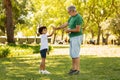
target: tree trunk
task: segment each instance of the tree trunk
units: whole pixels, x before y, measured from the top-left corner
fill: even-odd
[[[56,35],[58,34],[54,33],[53,44],[55,43],[56,37]]]
[[[108,39],[110,35],[108,32],[106,35],[106,40],[105,44],[108,45]]]
[[[105,43],[104,33],[102,29],[101,34],[102,32],[102,45],[106,44]]]
[[[11,0],[4,0],[5,13],[6,17],[5,25],[6,29],[7,37],[7,42],[10,43],[15,43],[14,38],[14,30],[13,26],[12,13],[12,9]]]
[[[94,37],[94,33],[92,29],[91,32],[92,40]]]
[[[100,38],[101,28],[98,24],[98,34],[97,41],[97,45],[101,44],[100,43]]]
[[[64,37],[64,30],[62,30],[62,34],[61,39],[62,41]]]
[[[120,35],[118,38],[118,45],[120,45]]]

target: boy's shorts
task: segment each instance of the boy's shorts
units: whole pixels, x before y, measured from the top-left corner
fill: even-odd
[[[42,58],[46,58],[47,49],[42,49],[44,50],[40,50],[40,53]]]
[[[70,38],[70,54],[71,58],[78,58],[80,55],[80,46],[82,42],[83,38],[83,36],[81,35],[79,36],[78,36]]]

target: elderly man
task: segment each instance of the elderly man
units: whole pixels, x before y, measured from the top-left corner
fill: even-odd
[[[77,13],[75,6],[69,6],[68,9],[67,9],[70,16],[71,17],[67,20],[69,21],[60,26],[54,29],[56,29],[56,30],[60,29],[64,29],[65,27],[69,26],[68,29],[64,30],[69,34],[70,42],[70,55],[72,59],[72,67],[69,72],[68,74],[72,75],[75,74],[79,74],[80,70],[80,66],[79,68],[80,64],[80,46],[82,42],[83,38],[82,34],[83,36],[82,30],[83,20],[80,14]]]

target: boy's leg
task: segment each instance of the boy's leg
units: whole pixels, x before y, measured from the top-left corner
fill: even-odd
[[[42,60],[40,66],[40,70],[45,70],[45,58],[42,58]]]
[[[45,70],[45,62],[47,49],[44,49],[40,51],[41,57],[41,59],[40,70]]]

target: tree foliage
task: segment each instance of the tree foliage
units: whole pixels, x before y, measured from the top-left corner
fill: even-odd
[[[120,14],[120,0],[53,0],[55,1],[51,0],[11,0],[12,8],[12,15],[14,30],[15,33],[13,34],[16,36],[18,32],[22,32],[24,35],[25,36],[36,36],[36,33],[38,25],[46,25],[48,28],[50,33],[51,31],[51,25],[55,25],[56,27],[62,24],[68,20],[69,16],[66,10],[66,8],[70,5],[75,5],[77,9],[78,13],[79,13],[83,16],[84,22],[83,31],[86,35],[87,34],[91,33],[92,38],[97,37],[97,43],[99,44],[100,39],[100,35],[108,31],[105,30],[110,30],[110,27],[113,33],[116,32],[118,32],[114,34],[117,36],[119,34],[118,31],[112,27],[106,26],[107,25],[101,26],[102,23],[110,20],[113,19],[111,23],[115,23],[115,25],[117,20],[118,20],[115,16],[119,14]],[[0,3],[0,33],[1,35],[5,35],[5,9],[3,5],[3,1],[1,0]],[[66,35],[62,30],[60,31],[58,31],[54,34],[59,35],[61,35],[61,39],[63,39],[64,35]]]
[[[111,20],[111,24],[110,29],[113,34],[116,35],[116,36],[118,43],[116,44],[120,45],[120,15],[119,13],[116,17]]]

